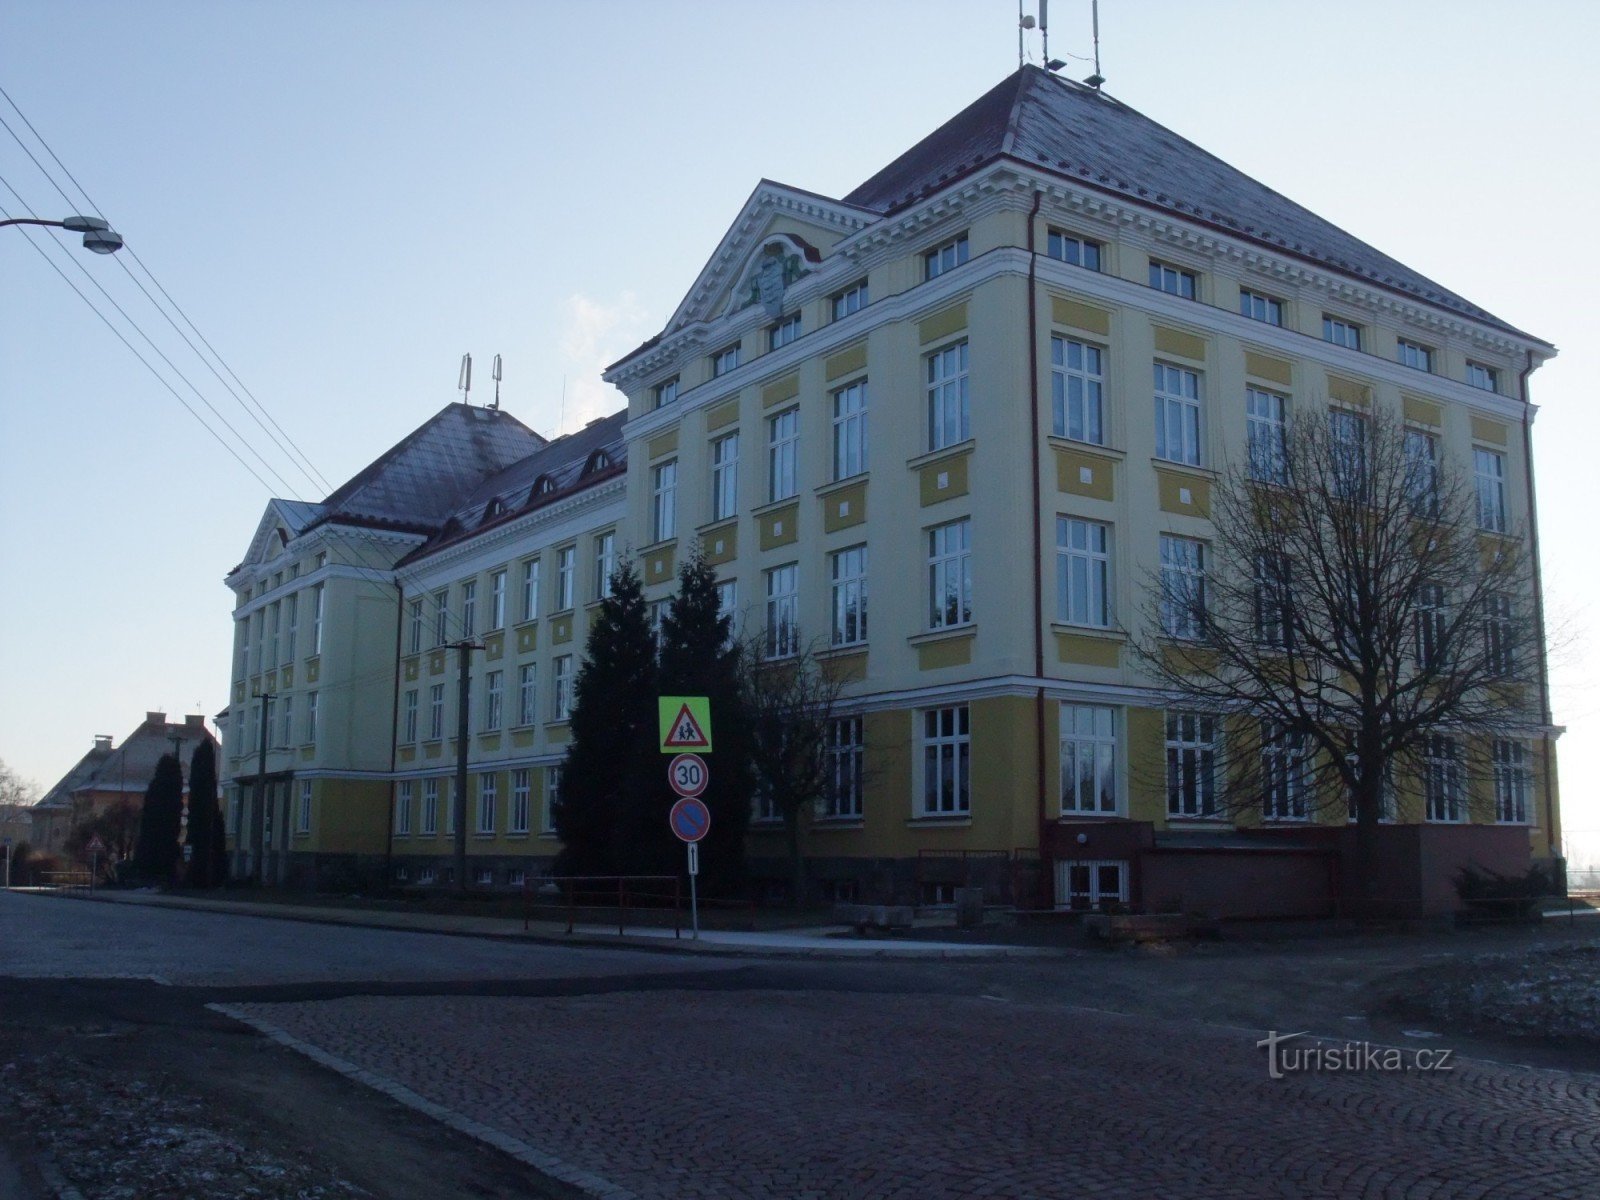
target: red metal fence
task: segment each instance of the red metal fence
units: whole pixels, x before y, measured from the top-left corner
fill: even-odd
[[[565,915],[568,934],[573,933],[579,914],[615,912],[618,935],[625,932],[631,914],[637,917],[642,912],[661,914],[670,909],[675,937],[681,937],[682,919],[681,881],[675,876],[560,876],[526,880],[522,889],[524,926],[526,931],[536,913],[558,920]]]

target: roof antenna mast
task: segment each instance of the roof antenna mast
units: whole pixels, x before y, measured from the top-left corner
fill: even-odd
[[[1098,0],[1092,0],[1094,74],[1084,81],[1087,85],[1098,90],[1105,81],[1100,64],[1098,6]]]
[[[458,380],[458,390],[463,393],[463,403],[470,405],[471,371],[471,357],[470,353],[463,354]]]
[[[498,410],[500,406],[500,384],[502,380],[502,355],[496,354],[493,359],[492,372],[492,378],[495,384],[495,392],[491,409]]]
[[[1035,18],[1030,14],[1024,14],[1024,0],[1018,0],[1019,19],[1018,24],[1018,67],[1020,71],[1025,64],[1025,55],[1024,42],[1025,32],[1035,27]]]

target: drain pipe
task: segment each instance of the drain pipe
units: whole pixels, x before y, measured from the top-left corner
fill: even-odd
[[[1529,519],[1529,536],[1533,575],[1533,594],[1538,645],[1537,657],[1539,676],[1541,719],[1547,731],[1541,739],[1541,752],[1544,769],[1544,791],[1546,829],[1551,857],[1555,858],[1558,853],[1555,838],[1551,736],[1548,731],[1552,723],[1549,695],[1546,632],[1531,433],[1532,410],[1528,390],[1528,380],[1536,365],[1532,350],[1526,352],[1526,364],[1519,376],[1520,395],[1524,405],[1522,417],[1525,473]]]
[[[1048,826],[1046,794],[1046,710],[1044,680],[1043,598],[1042,565],[1040,408],[1038,346],[1036,219],[1042,205],[1042,190],[1036,189],[1027,221],[1027,242],[1029,265],[1027,285],[1028,363],[1030,405],[1030,450],[1032,493],[1030,500],[1032,541],[1034,656],[1034,674],[1037,681],[1034,699],[1038,836],[1041,864],[1045,859],[1046,834]],[[1053,879],[1047,884],[1053,889]]]

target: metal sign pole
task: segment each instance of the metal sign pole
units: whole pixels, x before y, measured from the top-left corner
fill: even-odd
[[[690,842],[686,844],[688,858],[688,869],[691,898],[691,911],[692,939],[698,940],[699,932],[697,902],[698,843]]]
[[[9,837],[5,846],[5,889],[10,890],[12,851]]]

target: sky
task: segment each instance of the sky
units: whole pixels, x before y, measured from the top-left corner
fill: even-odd
[[[0,207],[53,219],[87,208],[66,170],[128,241],[111,259],[36,231],[0,230],[0,619],[0,760],[48,787],[104,732],[123,738],[149,709],[214,714],[225,705],[232,629],[224,574],[241,559],[269,494],[316,499],[454,399],[461,354],[475,355],[474,401],[489,399],[491,357],[504,356],[503,406],[543,434],[567,432],[623,403],[599,371],[663,325],[761,177],[840,196],[1017,67],[1017,10],[1012,0],[649,1],[333,0],[11,0],[0,15],[0,111],[71,201],[0,128]],[[1600,92],[1600,6],[1581,0],[1346,0],[1336,8],[1271,0],[1102,0],[1101,49],[1107,92],[1513,324],[1558,345],[1562,354],[1532,377],[1539,501],[1565,808],[1573,856],[1600,866],[1600,598],[1589,523],[1600,408],[1593,401],[1600,246],[1592,231]],[[1091,71],[1090,0],[1054,0],[1050,51],[1079,79]],[[195,328],[139,291],[178,305]]]

